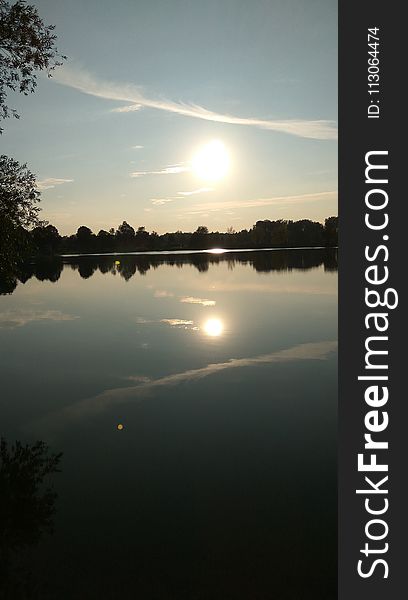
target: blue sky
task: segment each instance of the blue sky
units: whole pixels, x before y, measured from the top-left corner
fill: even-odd
[[[82,223],[97,231],[119,225],[124,219],[136,227],[143,225],[155,231],[193,230],[200,224],[216,230],[249,228],[257,219],[304,218],[320,220],[337,213],[337,2],[333,0],[205,0],[119,0],[115,3],[104,0],[33,0],[45,22],[55,24],[61,51],[68,55],[68,61],[50,80],[41,76],[36,93],[27,98],[10,98],[21,113],[21,119],[6,121],[1,150],[27,164],[37,174],[42,190],[42,216],[57,226],[61,233],[73,233]],[[231,165],[225,177],[215,182],[204,181],[191,168],[191,158],[213,139],[222,141]]]

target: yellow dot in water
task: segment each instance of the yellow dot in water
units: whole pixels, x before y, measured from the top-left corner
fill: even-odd
[[[118,424],[117,427],[118,430],[123,430],[124,428],[123,424]]]

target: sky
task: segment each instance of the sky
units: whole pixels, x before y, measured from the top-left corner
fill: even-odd
[[[323,222],[326,217],[337,214],[337,0],[116,0],[30,0],[47,24],[55,24],[59,50],[69,58],[51,79],[41,75],[35,95],[9,97],[9,104],[17,108],[22,118],[6,120],[4,135],[0,138],[1,152],[26,163],[37,176],[42,195],[42,217],[56,226],[62,234],[73,234],[81,224],[96,232],[118,226],[124,219],[134,227],[144,226],[150,231],[192,231],[205,224],[210,231],[249,228],[259,219],[311,219]]]

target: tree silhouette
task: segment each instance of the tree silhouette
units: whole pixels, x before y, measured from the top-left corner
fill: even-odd
[[[324,224],[305,219],[299,221],[283,220],[258,220],[251,229],[238,231],[228,228],[226,232],[210,232],[206,226],[200,226],[194,233],[178,231],[159,235],[154,231],[150,233],[143,225],[135,229],[125,221],[116,229],[100,230],[96,236],[89,227],[80,226],[75,235],[61,236],[56,228],[50,224],[40,223],[29,232],[21,224],[17,227],[13,225],[11,235],[7,236],[7,224],[10,228],[7,212],[3,211],[4,217],[2,221],[4,233],[2,237],[0,270],[0,294],[12,293],[17,285],[17,279],[21,281],[28,268],[22,264],[29,250],[32,258],[36,258],[36,263],[44,265],[47,278],[50,266],[44,262],[62,255],[77,254],[125,253],[156,251],[203,250],[220,247],[231,249],[293,248],[336,247],[338,242],[338,218],[333,216],[326,219]],[[23,217],[20,222],[26,223],[37,220],[35,203],[38,198],[34,177],[27,171],[25,180],[23,168],[15,160],[12,164],[15,173],[22,172],[21,178],[14,175],[21,185],[13,185],[13,195],[7,195],[7,182],[3,186],[5,190],[3,206],[10,202],[12,198],[16,198],[17,209],[22,211]],[[25,189],[32,207],[28,207],[26,216],[18,193]],[[111,264],[110,268],[105,267],[113,273],[118,272],[127,279],[133,276],[132,268],[116,269]],[[89,264],[83,263],[80,268],[80,275],[85,278],[92,276],[93,270]],[[137,268],[138,272],[146,271],[150,261],[146,259],[144,263],[146,267]],[[203,268],[205,260],[197,259],[196,264]],[[6,165],[10,165],[10,159],[4,157]],[[32,189],[34,198],[30,200],[30,191]],[[0,201],[2,183],[0,177]],[[7,272],[1,265],[9,267]],[[26,188],[21,184],[25,182]]]
[[[19,117],[18,113],[7,105],[7,96],[9,92],[19,92],[25,95],[34,92],[37,84],[37,74],[41,71],[45,71],[51,77],[52,71],[67,58],[59,53],[55,44],[54,25],[45,25],[35,6],[29,5],[23,0],[18,0],[12,4],[6,0],[0,0],[0,122],[11,116]],[[0,156],[0,289],[12,289],[15,281],[15,270],[28,253],[30,239],[25,228],[29,228],[39,224],[38,217],[39,208],[38,204],[40,193],[35,184],[35,177],[27,168],[25,164],[21,165],[15,160],[4,155]],[[4,131],[0,125],[0,135]]]
[[[115,235],[116,241],[116,246],[118,250],[122,251],[126,251],[131,250],[135,240],[135,232],[134,228],[125,221],[118,227]]]
[[[137,230],[135,237],[135,240],[139,248],[144,249],[144,250],[149,249],[150,245],[149,242],[150,234],[145,230],[147,229],[143,226],[139,226]]]
[[[29,246],[29,239],[26,228],[39,224],[38,214],[39,210],[40,193],[36,185],[35,177],[25,164],[21,165],[18,161],[1,154],[0,159],[0,275],[12,272],[27,253]]]
[[[165,254],[144,254],[126,255],[121,257],[118,265],[116,255],[94,255],[82,256],[74,255],[62,257],[58,256],[42,256],[31,262],[22,264],[12,281],[0,283],[0,294],[12,294],[19,282],[24,283],[33,277],[40,281],[57,282],[64,267],[76,270],[81,278],[86,279],[91,277],[98,271],[103,274],[118,275],[127,281],[138,274],[143,276],[151,268],[155,269],[164,264],[180,268],[188,264],[194,266],[201,273],[207,272],[210,266],[226,261],[230,270],[239,264],[245,264],[250,266],[258,272],[263,272],[301,270],[308,270],[323,265],[325,270],[334,272],[338,270],[337,252],[336,248],[327,247],[318,249],[296,249],[289,252],[284,249],[271,252],[246,252],[218,254],[206,253]]]
[[[192,234],[190,244],[191,248],[196,249],[204,249],[208,247],[208,237],[209,231],[206,226],[199,226],[196,231]]]
[[[96,248],[98,252],[109,252],[113,251],[114,247],[114,238],[111,233],[104,230],[100,230],[97,235],[96,244]]]
[[[42,441],[24,445],[18,440],[11,446],[1,437],[0,442],[0,596],[4,598],[31,597],[28,591],[27,596],[20,591],[24,582],[20,572],[15,573],[14,564],[18,560],[21,553],[25,549],[36,545],[45,534],[52,533],[57,495],[49,481],[50,476],[60,471],[59,466],[62,454],[51,453],[47,445]]]
[[[337,245],[338,241],[338,217],[333,216],[325,219],[325,242],[327,246]]]
[[[60,240],[60,236],[58,230],[55,226],[49,224],[45,226],[39,226],[33,229],[31,233],[33,244],[36,250],[40,254],[53,254],[57,251],[59,244]]]
[[[1,154],[0,159],[0,213],[2,217],[7,217],[13,226],[21,226],[28,227],[38,223],[38,214],[40,209],[37,205],[40,198],[40,193],[36,185],[35,177],[29,170],[26,164],[21,165],[18,161]]]
[[[196,231],[195,233],[198,235],[206,235],[210,232],[209,231],[207,226],[199,226]]]
[[[34,92],[37,84],[37,73],[45,70],[50,78],[54,69],[61,64],[67,58],[60,54],[56,46],[56,35],[53,33],[55,26],[51,25],[46,25],[40,17],[35,6],[29,5],[23,0],[19,0],[13,4],[5,0],[0,0],[0,121],[12,116],[20,118],[15,109],[10,108],[6,103],[8,93],[17,91],[26,95]],[[0,128],[0,134],[4,131]]]

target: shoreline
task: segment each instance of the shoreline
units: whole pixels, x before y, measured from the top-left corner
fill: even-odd
[[[30,258],[33,260],[51,258],[69,258],[95,256],[133,256],[148,255],[152,256],[169,255],[188,255],[201,254],[220,255],[228,253],[261,252],[283,251],[306,250],[333,250],[338,249],[338,246],[300,246],[298,247],[277,247],[255,248],[217,248],[197,250],[165,250],[143,251],[126,252],[88,253],[57,254],[49,255],[38,255]]]

